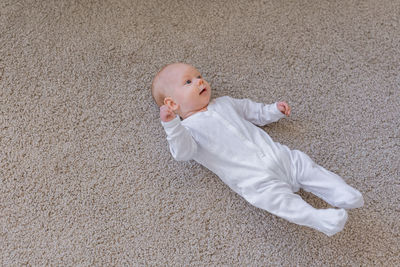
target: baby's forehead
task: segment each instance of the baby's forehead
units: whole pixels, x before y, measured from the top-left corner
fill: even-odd
[[[175,64],[170,66],[169,66],[165,69],[163,74],[160,78],[165,82],[174,82],[184,78],[186,76],[199,73],[197,69],[190,65],[184,64]]]
[[[175,74],[177,76],[182,75],[189,74],[193,72],[198,72],[198,70],[194,67],[190,65],[181,63],[183,64],[176,64],[172,65],[168,68],[167,69],[171,74]]]

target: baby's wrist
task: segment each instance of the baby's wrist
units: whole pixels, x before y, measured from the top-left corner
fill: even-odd
[[[172,116],[164,119],[162,118],[161,117],[161,122],[164,124],[169,123],[177,119],[179,119],[179,117],[175,115]]]
[[[168,122],[172,121],[175,117],[176,116],[170,116],[172,117],[162,118],[160,119],[164,122]]]
[[[176,117],[173,117],[175,118],[169,121],[161,121],[161,123],[164,128],[167,132],[167,133],[172,129],[173,129],[178,126],[181,122],[180,123],[180,119],[177,115]]]

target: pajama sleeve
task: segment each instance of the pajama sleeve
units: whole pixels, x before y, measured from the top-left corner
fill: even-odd
[[[179,116],[176,116],[176,118],[168,122],[161,122],[167,135],[167,140],[169,144],[170,151],[175,160],[180,161],[186,161],[192,159],[197,150],[197,144],[193,138],[190,133],[181,123]]]
[[[270,123],[278,121],[280,119],[286,117],[277,107],[277,102],[273,104],[266,104],[258,103],[254,102],[249,99],[235,99],[229,97],[234,105],[236,110],[247,120],[258,126],[263,126]]]

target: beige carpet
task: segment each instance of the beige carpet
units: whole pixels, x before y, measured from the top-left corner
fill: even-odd
[[[396,0],[341,1],[313,0],[279,1],[209,1],[127,1],[28,1],[0,0],[0,265],[125,266],[399,266],[400,236],[400,157],[399,153],[400,135],[400,2]],[[292,105],[292,117],[264,128],[274,140],[307,153],[318,163],[342,176],[347,182],[363,192],[366,207],[349,212],[349,220],[344,231],[330,238],[311,229],[292,224],[249,205],[220,181],[215,175],[194,162],[175,162],[172,158],[149,90],[151,81],[157,70],[165,64],[182,61],[195,65],[212,85],[214,97],[226,95],[268,103],[283,99]],[[312,195],[300,192],[315,207],[327,207],[325,203]]]

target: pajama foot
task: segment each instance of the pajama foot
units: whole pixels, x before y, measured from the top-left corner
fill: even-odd
[[[336,202],[334,206],[341,208],[348,209],[359,208],[363,206],[364,204],[363,196],[362,195],[359,191],[352,188],[353,190],[342,193],[342,195],[337,199],[340,199],[334,202]]]
[[[316,229],[324,233],[329,236],[331,236],[339,232],[343,229],[348,217],[346,210],[342,209],[325,209],[321,210],[318,210],[317,214],[319,223],[315,226]]]

